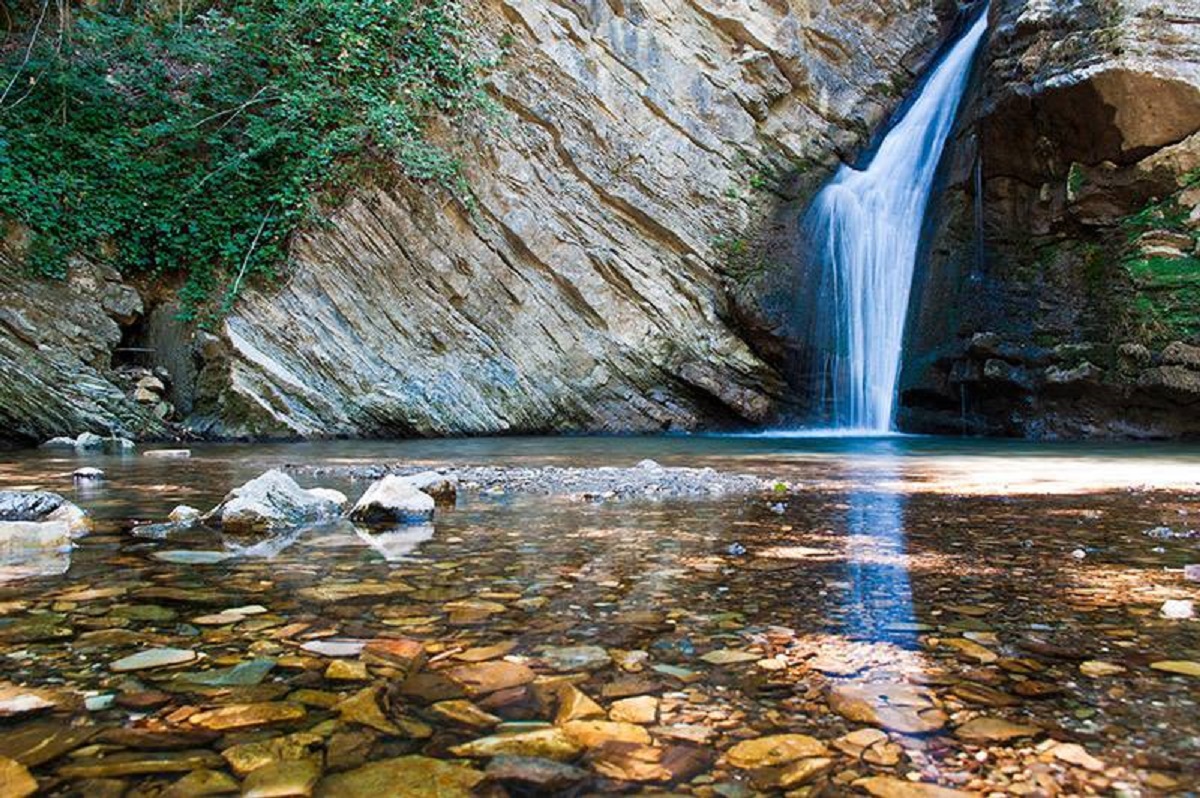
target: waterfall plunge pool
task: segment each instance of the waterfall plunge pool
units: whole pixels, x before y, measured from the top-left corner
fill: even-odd
[[[914,777],[969,792],[1062,790],[1069,793],[1195,789],[1200,766],[1197,675],[1187,673],[1200,658],[1198,621],[1163,612],[1200,597],[1183,568],[1200,560],[1200,446],[1144,444],[1050,444],[913,437],[668,436],[196,445],[187,461],[16,451],[0,467],[0,486],[56,490],[92,512],[98,527],[45,571],[0,583],[0,702],[32,690],[57,707],[1,718],[0,755],[25,761],[48,793],[67,794],[100,774],[147,794],[204,770],[237,783],[261,748],[308,752],[320,794],[348,794],[384,767],[398,780],[442,766],[470,783],[492,766],[494,783],[514,795],[672,791],[695,795],[777,794],[805,768],[828,795],[897,788],[886,779]],[[301,485],[336,487],[354,498],[369,484],[344,469],[377,464],[631,467],[645,457],[663,464],[756,474],[792,485],[785,491],[688,499],[609,499],[464,489],[429,529],[356,532],[316,527],[261,540],[234,539],[200,527],[159,541],[130,534],[133,521],[160,521],[180,502],[207,509],[229,489],[269,468],[289,465]],[[419,640],[428,658],[418,677],[358,654],[337,658],[321,641]],[[739,742],[784,733],[812,736],[823,753],[767,766]],[[530,788],[540,763],[476,756],[482,745],[529,754],[556,739],[565,787]],[[112,663],[146,649],[190,651],[187,662],[118,673]],[[562,677],[599,706],[572,726]],[[108,481],[75,487],[70,473],[82,465],[101,467]],[[467,691],[445,674],[471,672],[497,682]],[[179,551],[222,554],[217,558],[160,556]],[[601,712],[613,723],[587,726]]]

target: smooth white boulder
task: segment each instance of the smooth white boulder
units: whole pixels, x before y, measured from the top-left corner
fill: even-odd
[[[231,491],[220,504],[203,517],[205,523],[235,534],[277,530],[321,521],[336,517],[340,512],[338,505],[328,499],[302,488],[289,476],[278,470],[271,470]]]
[[[352,521],[371,524],[394,523],[418,523],[427,521],[432,518],[435,507],[434,498],[416,487],[409,479],[395,475],[388,475],[370,485],[349,513]]]
[[[91,467],[85,467],[74,470],[73,474],[73,479],[77,482],[95,482],[104,481],[105,477],[105,472],[99,468]]]
[[[308,489],[309,493],[332,502],[340,508],[344,508],[348,502],[348,497],[343,493],[334,489],[319,487]]]
[[[172,510],[168,516],[169,521],[178,524],[191,524],[199,520],[201,516],[201,512],[197,509],[186,505],[178,505]]]

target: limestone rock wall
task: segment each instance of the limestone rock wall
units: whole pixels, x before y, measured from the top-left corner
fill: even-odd
[[[840,157],[850,157],[893,106],[939,40],[943,29],[931,0],[646,0],[582,3],[565,0],[484,0],[477,13],[490,41],[512,42],[488,89],[498,111],[488,127],[470,131],[461,147],[474,202],[469,208],[440,192],[402,183],[365,188],[324,227],[300,237],[294,248],[296,263],[282,284],[251,290],[213,339],[206,340],[190,424],[209,434],[298,436],[478,433],[565,430],[646,430],[771,422],[787,415],[792,398],[779,352],[741,330],[728,262],[781,206],[800,200]]]
[[[151,408],[137,402],[114,380],[112,356],[121,339],[121,324],[131,324],[142,312],[141,296],[113,270],[80,260],[73,263],[65,281],[31,280],[20,256],[24,241],[19,230],[10,230],[0,246],[0,393],[0,439],[34,441],[82,432],[133,437],[154,437],[166,434],[166,427]]]

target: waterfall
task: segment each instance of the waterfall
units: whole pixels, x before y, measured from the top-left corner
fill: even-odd
[[[845,164],[815,198],[805,220],[806,234],[822,271],[814,315],[814,343],[827,410],[836,428],[874,433],[888,431],[892,427],[903,338],[921,230],[938,163],[964,93],[972,59],[987,27],[987,7],[934,67],[886,135],[868,165],[860,170]]]

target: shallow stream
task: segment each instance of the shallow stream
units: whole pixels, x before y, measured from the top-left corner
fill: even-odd
[[[1145,445],[1088,446],[895,437],[874,439],[758,437],[540,438],[193,446],[190,459],[88,456],[42,451],[8,453],[0,468],[0,486],[58,491],[90,511],[98,527],[72,550],[30,567],[0,572],[0,699],[36,688],[51,707],[0,719],[0,754],[27,764],[46,794],[196,795],[203,784],[274,794],[383,795],[674,793],[731,796],[761,793],[909,795],[914,780],[980,794],[1191,794],[1200,766],[1200,620],[1162,617],[1163,602],[1200,601],[1200,583],[1184,578],[1200,556],[1200,447]],[[369,483],[312,467],[368,465],[633,466],[645,457],[667,466],[704,466],[787,482],[791,490],[700,499],[613,499],[461,489],[456,508],[439,510],[433,527],[374,533],[329,525],[265,540],[232,540],[205,529],[153,540],[130,532],[135,524],[162,521],[178,503],[208,509],[228,490],[272,467],[290,467],[301,485],[337,488],[354,499]],[[361,655],[362,642],[400,636],[424,644],[424,667]],[[175,665],[114,671],[113,662],[149,648],[179,649],[195,656]],[[164,553],[190,550],[227,557],[211,564],[164,561]],[[88,464],[105,470],[105,483],[73,485],[71,471]],[[781,733],[797,735],[760,748],[736,744]],[[346,657],[312,643],[351,640]],[[273,665],[224,672],[256,659]]]

